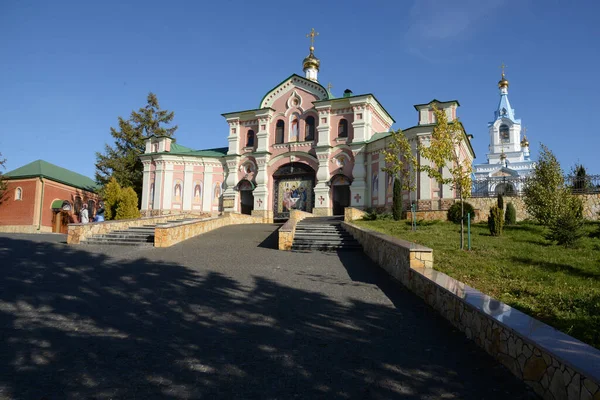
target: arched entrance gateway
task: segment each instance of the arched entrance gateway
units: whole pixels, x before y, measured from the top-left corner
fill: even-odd
[[[333,215],[343,215],[346,207],[350,206],[351,196],[350,185],[350,181],[348,177],[344,175],[338,174],[331,179],[330,184],[332,188],[333,206]]]
[[[240,205],[241,213],[244,214],[251,215],[252,211],[254,208],[254,200],[253,191],[255,186],[250,180],[244,179],[238,183],[234,189],[238,190],[240,193]]]
[[[274,219],[289,219],[291,209],[312,212],[314,205],[314,195],[315,171],[309,166],[305,164],[295,162],[284,165],[277,169],[273,175],[274,189],[274,200],[273,209]]]

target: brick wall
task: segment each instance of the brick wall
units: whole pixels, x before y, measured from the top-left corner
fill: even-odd
[[[36,197],[36,186],[39,181],[37,178],[30,179],[7,181],[7,189],[0,205],[0,226],[7,226],[26,225],[31,226],[38,223],[34,220]],[[15,192],[17,188],[22,188],[22,200],[15,200]]]

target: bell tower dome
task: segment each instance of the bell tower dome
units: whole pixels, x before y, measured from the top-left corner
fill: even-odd
[[[311,44],[309,48],[310,52],[308,56],[304,58],[303,63],[303,69],[306,78],[315,82],[319,82],[318,81],[317,77],[320,65],[320,61],[314,54],[314,40],[315,36],[318,36],[318,32],[315,32],[314,28],[312,28],[310,33],[305,36],[310,38]]]

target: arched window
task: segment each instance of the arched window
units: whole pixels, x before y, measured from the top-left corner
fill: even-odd
[[[348,124],[346,119],[341,119],[338,125],[338,137],[343,138],[349,137],[348,136]]]
[[[275,142],[276,144],[283,143],[284,141],[284,126],[285,124],[283,120],[278,120],[276,124],[276,129]]]
[[[75,214],[79,215],[80,210],[81,212],[82,204],[83,204],[82,199],[80,196],[76,196],[75,199],[74,204]]]
[[[22,188],[18,187],[17,187],[15,191],[15,200],[22,200]]]
[[[254,145],[255,134],[253,130],[249,130],[247,134],[246,148],[247,147],[253,147]]]
[[[305,141],[310,141],[314,140],[315,128],[315,121],[314,117],[310,116],[305,119]]]
[[[500,138],[501,142],[506,143],[508,143],[510,140],[509,127],[507,126],[508,125],[502,124],[499,129],[500,131]]]
[[[90,218],[93,214],[94,216],[95,208],[95,201],[93,200],[88,200],[87,205],[88,203],[88,211]]]

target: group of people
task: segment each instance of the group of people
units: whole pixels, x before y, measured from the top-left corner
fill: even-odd
[[[99,203],[98,207],[96,211],[95,215],[90,215],[87,204],[83,204],[79,214],[81,224],[86,224],[90,222],[100,222],[104,221],[104,214],[105,210],[102,203]]]

